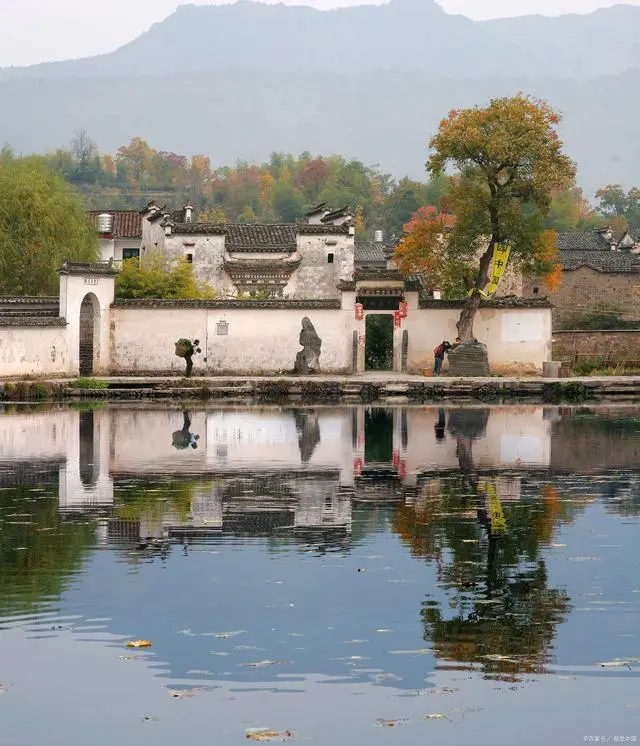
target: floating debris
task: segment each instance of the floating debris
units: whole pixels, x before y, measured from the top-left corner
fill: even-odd
[[[615,661],[603,662],[598,665],[606,668],[621,667],[625,667],[632,670],[628,660],[613,660]]]
[[[388,719],[378,718],[376,721],[376,725],[384,727],[394,727],[403,723],[407,721],[405,718],[401,719]]]
[[[5,684],[0,684],[0,694],[2,694],[6,693],[9,689],[9,685]]]
[[[146,648],[151,647],[152,643],[148,640],[141,639],[135,640],[127,642],[127,648]]]
[[[157,717],[151,716],[144,716],[141,720],[141,722],[147,722],[145,723],[152,722],[157,722],[159,719]]]
[[[424,716],[424,719],[429,720],[441,719],[445,719],[449,721],[450,722],[452,722],[450,718],[445,714],[441,713],[431,713],[433,714],[428,714]]]
[[[261,661],[239,664],[239,666],[244,667],[248,667],[257,668],[273,666],[284,665],[290,665],[291,661],[274,660],[266,659]]]
[[[202,636],[212,636],[219,639],[226,639],[235,637],[240,635],[246,632],[245,630],[236,630],[238,631],[222,632],[203,633]]]
[[[246,738],[255,741],[284,741],[292,739],[295,735],[293,731],[287,730],[280,732],[265,728],[258,728],[254,729],[248,729],[245,734]]]

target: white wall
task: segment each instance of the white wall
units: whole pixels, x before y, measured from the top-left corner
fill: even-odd
[[[527,308],[497,309],[485,308],[479,310],[474,323],[474,332],[477,339],[487,345],[490,365],[492,372],[514,373],[527,371],[541,371],[543,362],[551,360],[551,308]],[[409,312],[407,318],[402,320],[402,328],[409,330],[408,370],[416,374],[433,367],[433,349],[443,340],[454,341],[457,335],[456,325],[461,309],[441,309],[435,308]]]
[[[77,374],[79,370],[79,353],[80,309],[83,300],[88,294],[93,302],[96,321],[94,336],[94,374],[106,373],[109,368],[111,304],[114,298],[114,276],[104,275],[85,276],[73,274],[60,274],[60,315],[67,320],[67,339],[68,361],[67,370],[71,373]]]
[[[53,375],[57,374],[64,375],[74,372],[74,355],[70,353],[68,346],[69,332],[66,326],[1,326],[0,331],[0,376]]]
[[[297,352],[301,350],[299,343],[302,318],[308,316],[322,340],[320,367],[323,372],[350,372],[352,349],[353,311],[334,309],[194,308],[130,308],[116,307],[112,310],[111,351],[111,370],[115,373],[134,371],[170,371],[177,376],[185,371],[185,361],[175,356],[175,342],[182,337],[200,340],[203,354],[194,356],[194,373],[204,372],[210,375],[225,372],[243,374],[292,372]],[[218,334],[218,322],[226,322],[228,334]]]

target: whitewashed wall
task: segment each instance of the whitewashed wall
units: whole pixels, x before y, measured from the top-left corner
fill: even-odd
[[[543,362],[551,360],[551,308],[485,308],[479,310],[474,323],[474,332],[477,339],[487,345],[489,361],[492,372],[507,372],[541,371]],[[408,369],[410,373],[418,373],[433,367],[433,349],[443,340],[454,341],[457,335],[456,325],[461,309],[430,308],[410,312],[401,327],[409,331]]]
[[[0,331],[0,376],[65,375],[74,372],[74,355],[70,354],[68,343],[69,335],[67,326],[1,326]]]
[[[323,372],[350,372],[352,357],[353,312],[347,310],[294,308],[288,309],[240,308],[160,308],[114,307],[112,311],[111,348],[111,369],[114,373],[168,371],[180,376],[185,371],[185,361],[175,356],[175,342],[182,337],[201,340],[202,354],[194,356],[194,373],[203,372],[209,375],[226,372],[239,374],[282,373],[291,372],[298,350],[302,318],[309,317],[322,341],[320,365]],[[226,324],[227,334],[218,334],[219,325]]]

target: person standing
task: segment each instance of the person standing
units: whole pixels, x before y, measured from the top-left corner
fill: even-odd
[[[445,356],[449,350],[452,346],[448,341],[444,340],[434,349],[434,376],[440,376]]]

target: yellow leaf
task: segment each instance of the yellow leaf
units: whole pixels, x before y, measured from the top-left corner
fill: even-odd
[[[144,648],[151,647],[152,643],[148,640],[141,639],[135,640],[127,642],[127,648]]]

